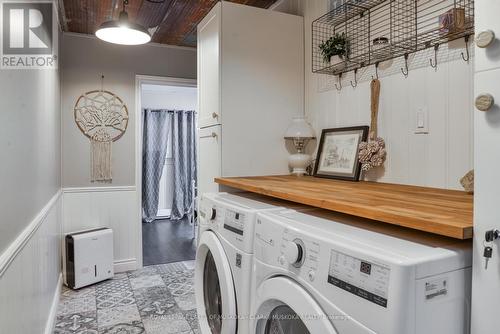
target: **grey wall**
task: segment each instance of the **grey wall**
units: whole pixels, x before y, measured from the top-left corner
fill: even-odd
[[[74,122],[73,113],[73,108],[76,101],[81,94],[101,87],[100,74],[104,74],[104,89],[113,92],[122,98],[129,110],[130,120],[127,131],[121,139],[113,143],[112,163],[113,173],[113,186],[135,185],[135,75],[147,75],[184,78],[196,78],[196,50],[155,45],[135,46],[121,46],[109,44],[89,36],[70,34],[64,34],[62,40],[62,56],[63,62],[62,85],[62,144],[63,166],[63,187],[109,186],[110,184],[90,183],[90,142],[80,131]]]
[[[61,137],[60,132],[60,95],[59,70],[20,70],[0,70],[0,254],[8,247],[61,187],[60,172],[61,161],[60,150]]]

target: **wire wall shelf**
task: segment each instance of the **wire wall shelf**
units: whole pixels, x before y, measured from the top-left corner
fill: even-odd
[[[465,39],[466,52],[463,56],[465,62],[469,60],[468,44],[470,36],[474,34],[474,0],[346,0],[344,4],[336,8],[312,22],[312,72],[317,73],[337,75],[371,65],[377,65],[381,62],[399,57],[404,57],[406,68],[401,69],[404,75],[408,75],[407,59],[410,54],[432,47],[437,54],[440,45],[461,38]],[[325,59],[320,46],[334,36],[344,36],[347,46],[346,54],[340,59],[336,58],[331,60]],[[430,65],[434,67],[431,60]]]

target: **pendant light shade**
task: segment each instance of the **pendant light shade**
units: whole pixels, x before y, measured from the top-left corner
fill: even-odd
[[[125,7],[128,3],[128,0],[124,0],[123,5],[123,11],[121,12],[118,20],[107,21],[101,24],[95,35],[102,40],[111,43],[125,45],[138,45],[148,43],[151,39],[151,37],[146,29],[140,25],[129,21],[127,12],[125,11]]]

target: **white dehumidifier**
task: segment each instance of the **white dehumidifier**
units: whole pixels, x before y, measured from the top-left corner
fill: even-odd
[[[114,277],[113,258],[113,233],[111,229],[107,228],[99,228],[90,230],[71,233],[66,235],[65,240],[65,253],[66,257],[65,264],[65,282],[67,286],[73,289],[77,289],[101,281]]]

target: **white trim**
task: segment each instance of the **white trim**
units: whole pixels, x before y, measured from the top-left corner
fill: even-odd
[[[146,84],[153,85],[176,86],[193,87],[197,87],[197,79],[185,78],[166,77],[146,75],[136,75],[136,85],[139,80],[140,85]]]
[[[52,208],[56,204],[60,197],[62,193],[61,188],[57,192],[41,210],[28,225],[7,248],[0,256],[0,279],[6,271],[19,253],[22,251],[25,246],[36,232],[45,219]]]
[[[134,186],[112,186],[108,187],[72,187],[64,188],[62,189],[63,193],[80,193],[101,192],[111,192],[132,191],[136,191],[136,187]]]
[[[136,256],[137,270],[143,267],[142,234],[142,141],[142,121],[141,111],[142,107],[141,96],[141,86],[144,84],[150,84],[174,86],[197,87],[197,79],[166,77],[144,75],[136,75],[135,86],[135,99],[136,103],[135,108],[135,127],[135,150],[136,154],[135,159],[135,164],[136,176],[135,181],[136,187],[138,214],[136,228]]]
[[[128,259],[118,260],[114,261],[114,272],[117,273],[135,270],[139,268],[137,266],[138,262],[135,258],[131,258],[133,259]]]
[[[56,289],[54,293],[53,298],[45,328],[44,334],[52,334],[55,326],[58,306],[62,288],[62,282],[63,280],[62,273],[60,273],[59,276]]]
[[[164,48],[178,49],[181,50],[192,51],[196,52],[197,48],[196,47],[176,46],[178,45],[163,44],[151,42],[141,46],[150,46]],[[98,39],[95,35],[89,34],[80,33],[72,32],[63,32],[63,35],[67,35],[69,36],[85,38],[92,39]]]

